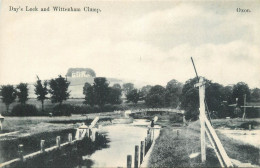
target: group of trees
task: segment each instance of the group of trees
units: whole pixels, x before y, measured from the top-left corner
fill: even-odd
[[[28,99],[28,85],[25,83],[21,83],[15,87],[12,85],[5,85],[1,86],[0,95],[2,96],[2,100],[5,104],[6,106],[7,112],[9,112],[9,108],[10,104],[14,102],[17,96],[18,98],[18,102],[22,103],[20,104],[25,104]]]
[[[182,89],[182,84],[176,80],[173,79],[167,83],[166,87],[160,86],[162,85],[154,85],[156,86],[147,85],[143,87],[139,90],[134,88],[134,85],[130,83],[123,84],[123,88],[126,95],[127,100],[130,102],[136,103],[141,100],[144,100],[146,105],[149,107],[170,107],[175,108],[179,105],[180,101],[180,99],[179,99]]]
[[[136,104],[140,101],[144,101],[147,107],[159,108],[162,107],[167,107],[184,109],[186,113],[186,119],[198,119],[199,110],[199,95],[198,88],[194,87],[197,82],[197,78],[189,79],[183,84],[174,79],[168,82],[166,86],[157,85],[153,86],[149,85],[145,86],[140,89],[135,88],[133,83],[126,83],[121,86],[120,84],[115,84],[111,87],[105,77],[96,77],[93,84],[85,83],[83,89],[83,93],[85,96],[85,104],[87,104],[91,107],[98,106],[101,111],[106,104],[115,105],[122,103],[122,94],[124,94],[128,102]],[[205,78],[206,86],[206,98],[209,111],[214,112],[219,117],[225,117],[230,110],[227,105],[234,104],[238,106],[244,105],[244,100],[245,94],[247,102],[250,101],[260,102],[260,89],[258,88],[250,89],[246,83],[240,82],[232,86],[224,86],[218,83],[215,83]],[[68,99],[70,95],[68,88],[70,84],[64,77],[60,76],[49,81],[41,81],[37,75],[38,80],[36,81],[34,90],[38,100],[42,103],[42,112],[44,109],[44,101],[49,98],[47,96],[49,93],[52,103],[58,103],[58,106],[54,109],[61,109],[62,102]],[[28,85],[25,83],[21,83],[15,87],[12,85],[3,85],[0,89],[0,93],[2,97],[2,101],[6,104],[6,108],[8,113],[10,104],[14,102],[17,98],[21,106],[25,106],[28,99]]]
[[[67,99],[69,96],[68,87],[70,83],[63,77],[61,76],[57,77],[59,78],[52,79],[48,82],[46,81],[42,82],[37,75],[37,82],[36,82],[34,91],[37,96],[37,100],[41,101],[42,105],[42,112],[44,109],[44,101],[49,98],[47,96],[49,93],[51,96],[50,98],[53,103],[59,103],[59,105],[61,105],[63,101]],[[0,90],[0,94],[2,98],[3,103],[5,103],[7,111],[8,113],[9,111],[9,107],[11,103],[13,103],[18,97],[18,102],[22,105],[21,108],[26,107],[26,103],[28,99],[28,84],[26,83],[20,83],[20,84],[15,87],[16,86],[10,85],[5,85],[1,86]],[[49,83],[50,89],[47,88],[47,87]]]
[[[233,116],[238,116],[239,114],[234,114],[234,108],[227,105],[233,104],[238,107],[243,106],[244,104],[244,97],[246,94],[246,101],[248,102],[252,100],[259,101],[260,94],[258,88],[250,90],[247,84],[243,82],[239,82],[232,86],[224,86],[218,83],[215,83],[205,78],[206,93],[205,97],[206,99],[208,108],[210,112],[218,117]],[[181,108],[185,110],[187,119],[197,119],[199,112],[199,93],[198,88],[194,87],[197,82],[197,78],[193,78],[186,81],[183,87],[182,92],[180,96],[181,102]]]
[[[86,83],[85,84],[83,88],[83,93],[85,96],[85,104],[88,104],[93,107],[94,105],[98,105],[99,107],[103,108],[105,104],[119,104],[122,102],[121,98],[122,92],[121,87],[119,84],[115,84],[111,87],[109,87],[109,83],[107,82],[106,78],[102,77],[98,77],[94,79],[94,81],[93,85]]]

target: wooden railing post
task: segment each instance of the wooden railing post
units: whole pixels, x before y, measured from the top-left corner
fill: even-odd
[[[135,155],[134,164],[134,168],[138,168],[138,161],[139,155],[138,157],[139,153],[139,147],[137,144],[135,147]]]
[[[141,141],[140,155],[140,165],[143,161],[144,155],[144,141]]]
[[[40,143],[40,149],[41,147],[40,151],[43,152],[45,151],[45,140],[41,140]]]
[[[131,168],[132,160],[132,156],[131,155],[127,155],[127,168]]]
[[[24,160],[23,151],[23,144],[19,144],[18,147],[18,153],[19,157],[23,163]]]
[[[60,136],[57,136],[56,139],[56,146],[60,149],[61,148],[60,143]]]

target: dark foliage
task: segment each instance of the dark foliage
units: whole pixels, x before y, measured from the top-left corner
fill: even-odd
[[[100,105],[98,106],[103,107],[105,104],[107,100],[107,95],[108,97],[109,91],[108,85],[106,78],[100,77],[97,78],[96,79],[95,77],[93,86],[95,97],[95,101],[96,103],[94,104]]]
[[[36,106],[29,104],[17,104],[19,105],[15,105],[12,110],[11,113],[12,116],[36,116],[38,115],[38,111],[36,107]]]
[[[139,93],[137,89],[134,89],[130,91],[126,96],[128,101],[132,102],[136,104],[139,100]]]
[[[29,91],[28,86],[28,84],[24,83],[20,83],[17,87],[17,91],[18,89],[17,94],[18,100],[21,104],[25,104],[28,99],[28,89]]]
[[[37,94],[37,100],[41,101],[42,105],[42,112],[44,109],[44,100],[48,99],[47,98],[46,95],[48,94],[47,83],[47,81],[44,81],[42,85],[42,83],[38,76],[37,77],[38,79],[35,85],[34,84],[35,88],[34,90],[35,92],[36,96]]]
[[[251,95],[251,101],[256,102],[260,102],[260,89],[258,88],[254,88],[253,90],[252,88]]]
[[[130,90],[131,92],[134,88],[134,84],[130,83],[126,83],[124,84],[123,85],[123,90],[125,94],[126,95],[130,93]]]
[[[180,96],[182,92],[182,83],[178,82],[178,81],[174,79],[172,80],[167,83],[165,97],[165,106],[169,107],[176,108],[179,106],[180,102]]]
[[[250,92],[249,88],[247,84],[243,82],[241,82],[237,83],[237,84],[233,86],[232,99],[233,97],[232,101],[234,104],[237,97],[238,99],[237,103],[238,105],[239,106],[245,105],[244,104],[244,95],[246,95],[246,100],[249,101],[250,99]]]
[[[164,107],[165,105],[165,97],[166,89],[163,87],[159,85],[155,85],[157,86],[153,86],[147,96],[145,100],[146,105],[149,107],[154,107],[152,108],[159,107]]]
[[[51,79],[49,83],[50,84],[50,88],[49,92],[51,95],[51,101],[54,103],[59,103],[61,105],[63,101],[68,99],[70,95],[68,89],[68,88],[70,84],[70,82],[68,82],[65,78],[60,75],[58,76],[60,77],[53,79]]]
[[[16,92],[15,88],[11,85],[3,85],[2,87],[1,85],[0,94],[2,96],[2,100],[4,104],[5,103],[7,111],[7,113],[9,112],[9,108],[10,104],[14,102],[16,98]]]
[[[121,104],[122,102],[121,98],[122,92],[122,90],[117,87],[109,87],[108,90],[109,88],[109,93],[107,99],[107,103],[114,104]]]
[[[67,104],[61,104],[63,105],[58,105],[54,106],[52,114],[54,115],[52,116],[71,116],[71,113],[75,110],[73,105]]]
[[[85,95],[85,99],[84,103],[87,104],[91,105],[89,106],[94,106],[95,102],[95,98],[94,87],[89,84],[90,83],[85,83],[84,87],[83,88],[83,94]]]

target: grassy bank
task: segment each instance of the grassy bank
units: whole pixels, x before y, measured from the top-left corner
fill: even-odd
[[[159,138],[156,140],[149,162],[149,167],[218,167],[220,166],[217,158],[215,154],[214,150],[208,147],[206,153],[207,151],[207,160],[205,164],[202,164],[200,158],[200,124],[198,121],[191,123],[186,127],[172,127],[170,122],[164,122],[170,124],[161,130]],[[217,132],[218,136],[224,147],[227,153],[230,158],[238,160],[243,163],[250,163],[255,165],[259,165],[259,157],[260,152],[259,149],[251,145],[229,138],[224,135]],[[198,153],[198,157],[193,158],[188,157],[193,153]],[[207,145],[210,145],[210,143],[207,139]],[[216,121],[219,125],[220,127],[220,121]],[[177,136],[177,129],[179,130],[179,134]],[[221,126],[225,126],[225,122],[224,124]]]
[[[222,134],[217,131],[218,132],[216,132],[222,144],[225,149],[227,154],[230,158],[238,160],[244,163],[249,163],[257,165],[259,165],[259,153],[260,153],[259,149],[253,146],[234,139],[232,139]],[[199,134],[200,132],[200,124],[198,121],[189,125],[188,128]],[[215,122],[218,122],[220,125],[220,120],[216,121],[213,120],[213,126]],[[223,127],[225,126],[225,122],[223,122]],[[237,119],[235,119],[234,122],[235,123]]]
[[[149,162],[149,167],[218,167],[220,166],[216,157],[213,150],[208,148],[207,151],[207,162],[204,164],[200,163],[200,155],[192,159],[188,157],[189,155],[200,151],[200,147],[199,134],[195,131],[188,128],[182,128],[164,127],[160,133],[160,137],[156,141]],[[178,136],[176,129],[180,131]]]

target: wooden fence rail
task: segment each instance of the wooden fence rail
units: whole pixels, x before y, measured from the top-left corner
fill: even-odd
[[[72,133],[69,133],[68,136],[68,141],[64,143],[61,144],[61,140],[60,136],[57,136],[56,139],[56,145],[45,149],[45,140],[41,140],[40,143],[40,150],[32,153],[30,154],[24,155],[23,148],[23,144],[20,144],[18,147],[18,152],[19,158],[14,159],[3,163],[0,163],[0,168],[4,168],[9,167],[13,164],[17,162],[24,162],[29,159],[32,159],[41,155],[47,153],[54,151],[60,150],[65,147],[71,145],[77,145],[77,143],[85,139],[85,137],[91,138],[94,142],[95,140],[95,135],[85,134],[85,136],[84,137],[78,136],[80,137],[75,137],[75,140],[73,140],[72,135]],[[91,129],[93,128],[98,121],[100,117],[96,117],[92,122],[90,126],[85,128],[85,125],[83,125],[84,129],[87,129],[86,133],[87,132],[92,132]],[[83,128],[80,128],[80,127],[76,130],[79,131]],[[95,134],[95,130],[94,133],[91,134]]]

